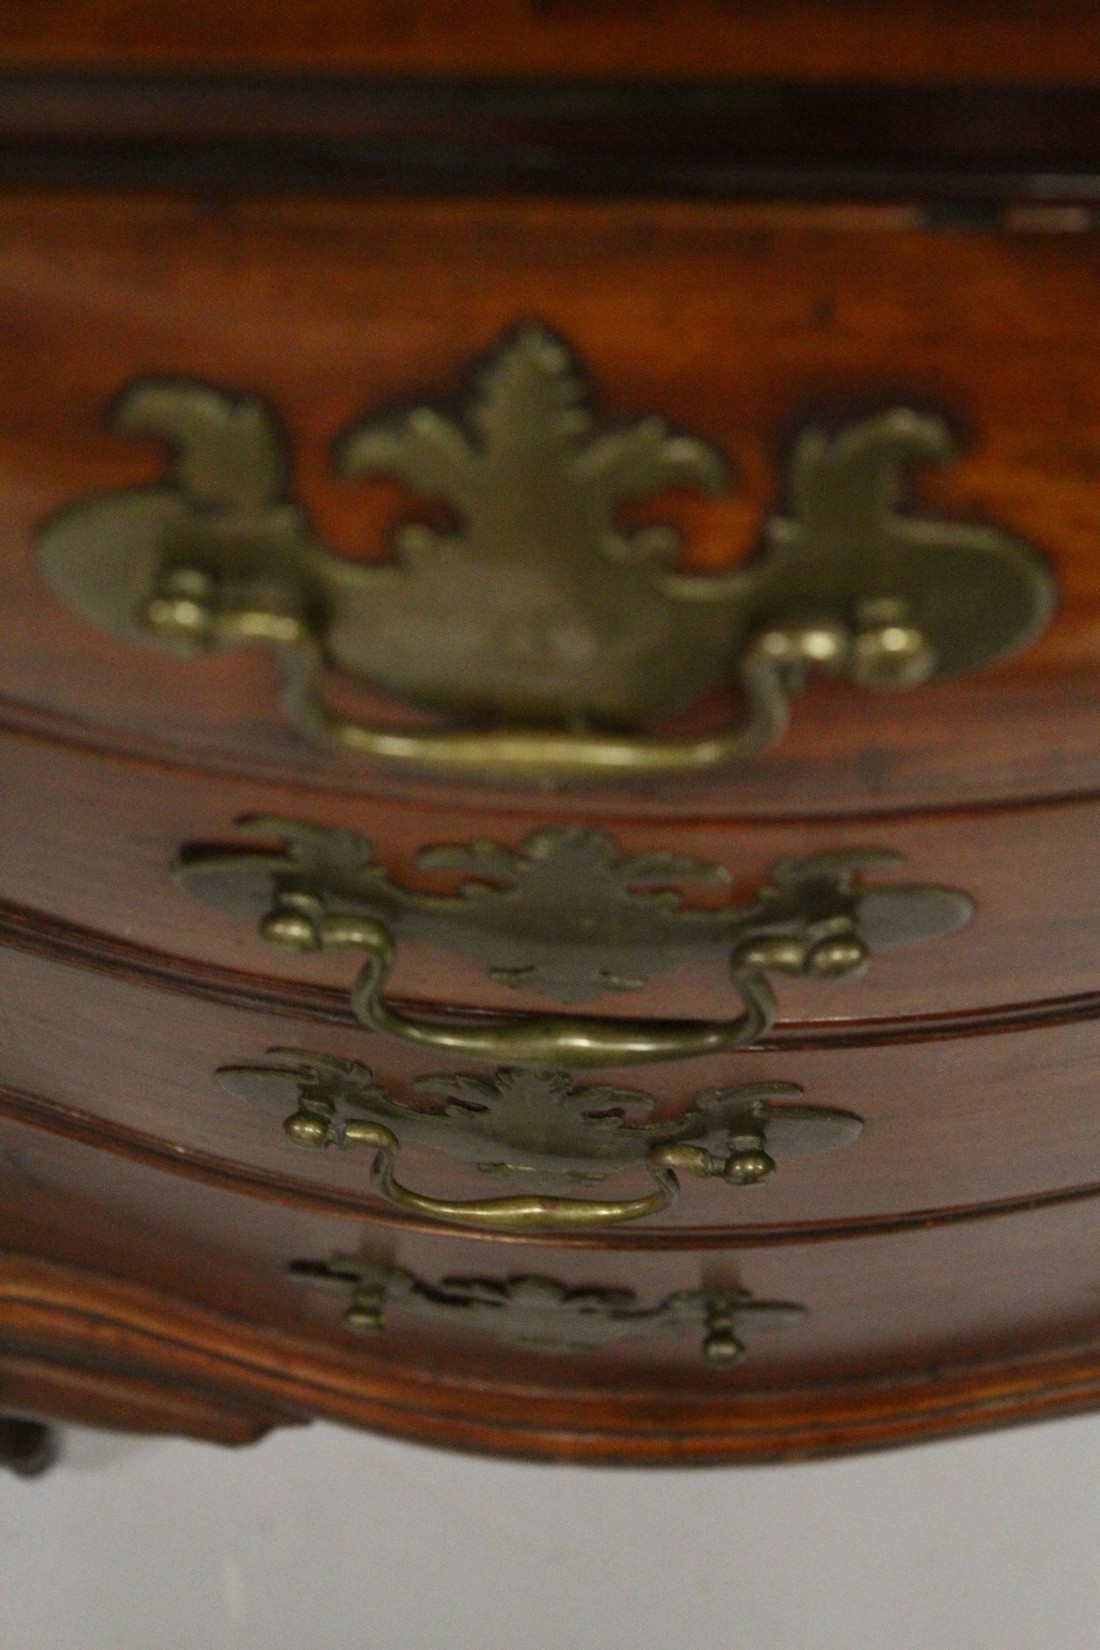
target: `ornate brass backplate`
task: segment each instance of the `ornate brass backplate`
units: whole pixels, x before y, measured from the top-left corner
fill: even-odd
[[[740,1336],[791,1327],[805,1316],[805,1309],[797,1304],[756,1300],[741,1289],[686,1291],[671,1294],[654,1307],[640,1307],[633,1291],[627,1289],[569,1288],[546,1277],[524,1276],[498,1280],[470,1277],[448,1277],[433,1286],[406,1271],[359,1256],[336,1256],[326,1262],[300,1261],[290,1264],[294,1277],[348,1289],[352,1298],[343,1320],[351,1330],[381,1331],[388,1308],[455,1328],[481,1331],[502,1342],[546,1352],[569,1353],[592,1351],[626,1341],[701,1334],[701,1355],[714,1366],[729,1367],[740,1361],[747,1350]]]
[[[661,852],[628,859],[606,833],[577,826],[536,831],[515,851],[484,842],[424,850],[420,865],[463,874],[457,895],[444,896],[412,891],[392,881],[363,837],[283,819],[259,816],[241,823],[256,838],[276,838],[275,845],[230,849],[196,846],[183,850],[175,873],[185,889],[220,908],[250,918],[273,945],[304,952],[348,948],[367,953],[350,995],[355,1014],[367,1026],[419,1044],[509,1063],[587,1067],[681,1058],[741,1046],[759,1038],[778,1012],[768,972],[831,979],[859,973],[875,951],[950,934],[968,921],[974,906],[963,893],[936,887],[867,883],[865,872],[898,865],[898,854],[859,848],[779,861],[751,905],[704,910],[684,907],[681,884],[720,886],[728,878],[718,867]],[[731,1020],[712,1022],[537,1014],[506,1020],[419,1019],[396,1009],[382,997],[399,936],[425,941],[474,961],[500,983],[569,1005],[636,989],[691,962],[712,966],[731,978],[741,1009]]]
[[[461,1074],[424,1076],[413,1081],[415,1091],[444,1097],[443,1107],[416,1107],[384,1091],[367,1066],[294,1049],[273,1049],[269,1065],[223,1067],[216,1076],[231,1094],[292,1109],[283,1120],[285,1132],[297,1145],[309,1148],[364,1146],[374,1151],[371,1185],[393,1204],[447,1223],[510,1232],[592,1229],[652,1215],[667,1206],[680,1190],[676,1171],[723,1179],[733,1186],[759,1185],[775,1171],[777,1158],[822,1152],[850,1144],[861,1133],[861,1120],[850,1113],[796,1104],[802,1090],[789,1084],[762,1082],[696,1093],[689,1108],[673,1119],[650,1120],[656,1101],[643,1091],[576,1084],[566,1071],[502,1068],[489,1078]],[[465,1201],[444,1200],[411,1190],[396,1179],[396,1158],[402,1146],[426,1146],[522,1189],[517,1195]],[[645,1195],[616,1199],[560,1195],[581,1185],[595,1185],[631,1166],[646,1168],[657,1189]]]
[[[952,441],[942,420],[897,407],[831,434],[811,427],[796,441],[786,482],[791,513],[767,518],[753,559],[720,577],[679,569],[677,533],[659,524],[628,532],[619,518],[623,505],[681,487],[713,496],[725,491],[726,462],[710,444],[669,430],[658,416],[598,430],[587,408],[583,373],[566,345],[539,326],[526,326],[497,344],[465,414],[453,420],[428,407],[354,429],[336,448],[344,476],[390,475],[453,513],[447,529],[412,520],[396,533],[392,558],[364,564],[334,556],[317,543],[302,509],[289,499],[285,447],[274,412],[258,397],[237,397],[193,380],[138,381],[114,405],[116,429],[165,436],[174,454],[168,483],[83,500],[52,518],[38,537],[39,562],[54,589],[88,619],[124,639],[188,653],[258,642],[273,648],[282,666],[285,708],[298,729],[381,762],[503,778],[602,779],[703,769],[762,748],[784,731],[790,699],[815,665],[869,687],[900,687],[979,668],[1024,646],[1047,622],[1055,595],[1049,572],[1035,551],[996,528],[907,515],[897,508],[905,470],[952,458]],[[450,725],[400,730],[369,728],[327,708],[320,689],[327,669],[340,670]],[[669,737],[651,730],[716,690],[736,687],[745,695],[743,719],[704,735]]]

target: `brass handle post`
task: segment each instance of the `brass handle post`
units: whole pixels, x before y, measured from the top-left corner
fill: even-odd
[[[36,541],[41,567],[57,592],[94,623],[131,642],[188,655],[254,643],[272,648],[281,666],[285,712],[303,734],[383,765],[508,782],[612,781],[703,771],[757,753],[783,734],[791,701],[815,667],[869,688],[899,688],[980,668],[1025,646],[1047,623],[1055,593],[1048,567],[1030,547],[993,526],[921,518],[898,509],[907,470],[954,456],[946,423],[900,406],[832,432],[809,427],[794,445],[786,481],[791,513],[766,516],[754,554],[721,575],[687,571],[671,525],[624,529],[623,507],[678,487],[714,498],[727,490],[729,465],[714,447],[648,416],[625,428],[599,428],[588,411],[581,367],[563,341],[532,325],[498,343],[465,416],[455,420],[428,406],[352,429],[337,447],[338,466],[348,479],[385,475],[452,511],[449,530],[412,517],[394,533],[391,557],[352,562],[318,545],[303,511],[289,498],[287,464],[277,420],[266,403],[189,380],[140,380],[119,397],[114,416],[123,432],[164,436],[174,451],[174,473],[163,485],[84,500],[55,515]],[[331,670],[436,720],[427,726],[373,726],[330,708],[321,689]],[[746,702],[729,724],[677,737],[659,732],[697,704],[733,690]]]
[[[777,1016],[770,974],[837,980],[861,974],[874,950],[948,935],[968,921],[974,908],[967,896],[945,888],[864,882],[865,871],[898,863],[888,850],[846,849],[778,862],[750,906],[691,910],[672,889],[681,881],[723,882],[719,868],[663,852],[624,859],[609,835],[586,827],[557,827],[535,832],[515,850],[485,842],[422,850],[420,864],[467,874],[456,895],[424,894],[389,880],[366,841],[350,833],[264,817],[242,822],[246,827],[282,838],[282,849],[185,849],[176,876],[190,891],[236,914],[254,909],[263,940],[301,954],[347,948],[364,956],[350,993],[352,1009],[364,1026],[424,1047],[510,1063],[581,1068],[676,1060],[743,1047],[764,1035]],[[402,933],[469,956],[501,984],[551,997],[566,1005],[638,988],[692,959],[723,970],[733,985],[741,1010],[728,1019],[693,1021],[573,1013],[423,1017],[395,1007],[384,993]]]

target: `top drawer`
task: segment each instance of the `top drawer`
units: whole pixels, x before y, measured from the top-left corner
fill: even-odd
[[[51,5],[7,4],[0,26],[0,64],[57,68],[188,68],[269,71],[329,70],[335,73],[473,75],[745,76],[843,78],[1015,79],[1024,70],[1030,79],[1080,80],[1100,57],[1100,29],[1093,11],[1078,0],[1002,0],[996,8],[950,0],[896,0],[890,5],[868,5],[865,0],[773,0],[747,5],[700,0],[408,0],[382,5],[365,0],[269,0],[261,7],[247,0],[55,0]]]
[[[490,516],[519,453],[543,537],[550,493],[539,497],[541,462],[588,401],[584,464],[615,428],[632,427],[635,458],[619,459],[608,517],[620,548],[656,523],[681,529],[686,583],[708,583],[819,505],[803,496],[807,433],[879,428],[902,408],[885,467],[860,476],[842,507],[871,539],[883,520],[907,522],[947,623],[971,576],[952,582],[973,539],[1033,545],[1059,589],[1055,621],[1020,653],[985,670],[885,694],[818,678],[795,700],[790,730],[768,751],[697,774],[585,789],[582,810],[720,817],[838,813],[1077,794],[1100,787],[1096,672],[1100,630],[1100,274],[1095,233],[929,233],[909,210],[631,204],[244,201],[216,210],[183,199],[0,198],[0,474],[0,603],[5,639],[0,675],[6,721],[117,749],[179,758],[261,779],[310,778],[347,791],[447,795],[448,783],[312,744],[286,724],[269,655],[253,646],[186,657],[143,645],[137,612],[160,550],[179,552],[170,521],[161,545],[146,518],[190,490],[189,532],[202,546],[213,498],[251,488],[265,508],[281,495],[303,506],[306,532],[349,563],[383,556],[398,523],[422,520],[435,540],[421,568],[428,604],[374,630],[420,670],[449,647],[453,587],[495,670],[494,624],[512,651],[528,632],[503,617]],[[521,595],[541,627],[577,641],[579,673],[585,667],[587,581],[549,592],[520,557]],[[53,559],[49,589],[33,547],[61,542],[63,565],[86,519],[65,509],[115,492],[123,515],[103,517],[78,601]],[[352,719],[414,731],[397,695],[350,691],[329,671],[325,690]],[[661,640],[663,666],[698,694],[707,681],[695,620]],[[371,467],[391,475],[341,480],[333,467],[333,439],[367,419]],[[211,399],[181,379],[261,400],[274,419],[257,468],[255,405],[216,404],[217,442],[208,441]],[[472,506],[440,440],[472,449],[479,467],[481,537],[463,525]],[[559,362],[515,395],[516,337],[543,337]],[[702,734],[737,721],[739,706],[705,694],[678,726]],[[446,409],[414,457],[416,418],[396,443],[393,408]],[[477,409],[489,392],[485,355],[500,398],[493,452]],[[127,640],[88,621],[133,602]],[[123,403],[121,431],[105,418],[119,392],[155,380]],[[285,490],[279,472],[280,421],[290,436]],[[565,520],[554,530],[584,542],[590,524]],[[935,446],[953,436],[958,458],[935,464]],[[184,454],[165,493],[170,454],[159,433]],[[550,669],[532,647],[530,684]]]

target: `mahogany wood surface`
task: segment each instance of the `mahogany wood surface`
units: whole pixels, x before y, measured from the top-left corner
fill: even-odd
[[[396,1],[298,0],[13,0],[0,15],[0,1409],[233,1443],[318,1416],[437,1443],[547,1459],[668,1463],[789,1459],[933,1437],[1100,1406],[1100,1130],[1097,1126],[1100,561],[1100,17],[1084,0],[761,0]],[[185,375],[269,399],[286,426],[295,492],[322,541],[349,558],[378,558],[419,502],[392,485],[338,482],[331,443],[348,425],[412,402],[459,407],[476,361],[512,328],[536,320],[562,335],[588,368],[597,418],[612,424],[653,413],[725,450],[735,479],[724,501],[665,494],[647,515],[683,529],[687,567],[725,569],[752,554],[766,515],[784,509],[784,462],[798,431],[902,405],[943,416],[958,436],[959,462],[911,478],[917,513],[1003,527],[1047,555],[1060,592],[1055,620],[1032,647],[983,674],[887,696],[816,681],[777,748],[709,779],[618,789],[534,791],[396,777],[307,743],[284,724],[271,660],[250,650],[185,662],[100,635],[49,591],[33,557],[34,534],[54,512],[88,495],[160,482],[166,450],[107,428],[109,403],[133,379]],[[801,1084],[804,1102],[857,1112],[866,1127],[846,1150],[783,1162],[774,1181],[750,1191],[684,1177],[681,1200],[663,1217],[601,1233],[503,1239],[400,1214],[369,1189],[370,1153],[296,1150],[273,1111],[222,1092],[213,1072],[291,1046],[363,1062],[402,1099],[418,1074],[493,1070],[368,1034],[350,1015],[351,956],[290,957],[176,887],[170,869],[185,843],[233,843],[235,820],[259,812],[349,829],[370,839],[391,877],[442,894],[456,884],[416,868],[421,848],[490,839],[512,848],[548,824],[599,826],[630,855],[664,849],[723,866],[732,900],[748,904],[778,858],[860,846],[901,852],[896,879],[958,888],[975,900],[974,920],[951,938],[878,955],[857,982],[777,981],[782,1018],[761,1046],[728,1056],[580,1078],[650,1091],[672,1116],[702,1090],[767,1079]],[[288,1268],[358,1255],[424,1280],[549,1278],[570,1289],[630,1290],[644,1308],[678,1291],[735,1291],[806,1308],[729,1370],[705,1363],[699,1333],[558,1354],[388,1306],[382,1333],[357,1335],[341,1321],[348,1297]],[[443,949],[407,948],[391,981],[394,1000],[445,1015],[540,1009]],[[592,1007],[597,1012],[724,1019],[736,1011],[727,980],[700,967]],[[401,1179],[437,1197],[486,1196],[486,1177],[428,1150],[401,1154]],[[341,706],[382,723],[415,719],[372,688],[333,682]],[[621,1174],[599,1196],[643,1189]]]
[[[767,1185],[742,1189],[684,1174],[679,1199],[665,1214],[605,1232],[600,1240],[637,1252],[794,1238],[803,1231],[914,1229],[1028,1203],[1100,1194],[1100,1103],[1094,1079],[1100,1047],[1100,1020],[1073,1024],[917,1041],[916,1037],[872,1047],[757,1050],[672,1065],[604,1071],[577,1078],[582,1087],[605,1084],[654,1096],[664,1117],[681,1114],[696,1094],[744,1083],[789,1082],[803,1087],[802,1102],[857,1113],[866,1126],[855,1144],[815,1156],[784,1159]],[[267,1051],[290,1048],[360,1062],[393,1097],[423,1108],[440,1100],[411,1086],[415,1077],[459,1073],[492,1077],[495,1067],[428,1052],[328,1020],[230,1007],[15,950],[0,951],[0,989],[6,1025],[0,1111],[140,1161],[307,1211],[348,1215],[378,1225],[439,1232],[439,1227],[397,1210],[369,1189],[370,1150],[306,1150],[288,1141],[280,1126],[293,1105],[252,1102],[227,1094],[214,1078],[220,1066],[279,1064]],[[517,1190],[435,1150],[404,1149],[399,1178],[434,1197],[475,1199]],[[636,1168],[574,1193],[590,1199],[644,1194],[651,1184]],[[549,1247],[595,1241],[580,1235],[546,1240]]]
[[[0,23],[0,62],[19,67],[226,69],[463,75],[584,74],[617,78],[681,75],[901,80],[1095,81],[1100,75],[1100,24],[1087,0],[899,0],[887,6],[862,0],[760,0],[748,6],[725,0],[485,0],[399,0],[381,7],[370,0],[322,0],[307,6],[290,0],[57,0],[7,0]]]
[[[912,1234],[750,1248],[729,1256],[632,1256],[611,1251],[547,1255],[534,1246],[409,1236],[365,1241],[360,1226],[257,1205],[245,1223],[239,1195],[200,1189],[5,1122],[0,1285],[7,1355],[132,1381],[166,1382],[265,1417],[323,1415],[439,1442],[566,1459],[675,1460],[767,1459],[856,1448],[1079,1409],[1097,1402],[1095,1201]],[[633,1287],[646,1303],[675,1288],[744,1286],[759,1298],[798,1301],[809,1309],[795,1325],[756,1340],[743,1364],[725,1372],[703,1365],[691,1340],[631,1344],[615,1352],[565,1356],[502,1346],[482,1334],[415,1326],[396,1310],[382,1335],[356,1335],[340,1326],[341,1295],[285,1275],[287,1260],[358,1252],[361,1248],[437,1284],[445,1276],[550,1276],[575,1287]]]
[[[261,942],[255,923],[205,905],[176,885],[170,871],[183,844],[267,841],[231,829],[241,815],[274,814],[367,835],[390,874],[406,884],[444,892],[456,882],[416,870],[415,855],[425,847],[490,839],[514,848],[538,827],[580,819],[609,830],[627,855],[663,849],[723,866],[730,878],[728,893],[702,897],[685,885],[685,900],[751,902],[778,858],[843,848],[891,848],[905,857],[898,870],[874,873],[881,880],[930,884],[961,890],[976,903],[969,924],[948,937],[878,953],[860,978],[828,982],[777,978],[782,1024],[827,1034],[837,1026],[876,1037],[902,1021],[908,1029],[961,1016],[975,1029],[990,1015],[1061,1016],[1069,998],[1096,996],[1097,919],[1091,898],[1100,857],[1098,804],[1092,802],[839,820],[765,822],[611,816],[544,803],[537,812],[497,811],[471,797],[464,808],[408,802],[371,805],[353,796],[202,776],[187,767],[126,760],[29,737],[0,741],[0,772],[6,804],[0,815],[0,899],[42,914],[21,923],[48,950],[67,946],[93,963],[123,945],[137,973],[184,974],[200,989],[250,993],[290,1004],[304,987],[327,1014],[347,1017],[346,994],[357,968],[353,953],[297,956]],[[449,948],[400,947],[391,993],[427,1004],[523,1011],[540,1007],[539,997],[495,982]],[[729,1017],[735,1002],[724,967],[689,968],[640,990],[607,994],[592,1009],[634,1018],[656,1014]],[[51,934],[52,918],[91,932]]]
[[[61,1423],[142,1434],[182,1436],[229,1446],[254,1443],[276,1424],[287,1424],[287,1417],[253,1406],[238,1405],[206,1390],[189,1389],[178,1382],[151,1379],[148,1371],[136,1372],[132,1367],[105,1369],[67,1366],[47,1358],[0,1355],[0,1395],[7,1411]]]
[[[796,704],[791,729],[774,750],[704,781],[537,801],[543,808],[726,817],[880,811],[1073,795],[1100,790],[1096,674],[1100,611],[1100,288],[1096,233],[927,231],[907,209],[621,204],[261,201],[10,194],[0,200],[0,612],[5,636],[0,681],[4,725],[44,728],[70,740],[271,779],[324,783],[364,797],[415,794],[425,807],[457,800],[454,785],[386,777],[371,766],[315,749],[283,723],[270,660],[250,650],[185,662],[100,635],[47,589],[32,556],[33,533],[49,514],[85,495],[152,482],[165,472],[158,444],[109,433],[104,414],[121,387],[149,374],[185,375],[270,398],[289,428],[296,489],[323,540],[350,557],[383,554],[389,529],[417,504],[388,484],[350,485],[333,477],[329,446],[353,421],[409,400],[446,401],[461,393],[473,360],[520,321],[538,319],[561,333],[589,364],[598,413],[613,421],[653,411],[727,450],[738,477],[726,502],[669,495],[654,511],[683,524],[694,565],[721,566],[750,553],[767,512],[782,507],[783,456],[797,427],[903,404],[944,414],[959,431],[960,461],[913,478],[920,510],[1008,528],[1051,558],[1061,595],[1050,629],[1018,658],[977,675],[886,695],[817,681]],[[350,701],[381,722],[401,720],[394,704],[358,693]],[[516,792],[479,796],[479,809],[520,805]]]

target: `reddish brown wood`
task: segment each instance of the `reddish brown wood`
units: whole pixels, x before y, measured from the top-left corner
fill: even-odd
[[[306,8],[292,0],[172,0],[58,0],[46,7],[34,0],[8,0],[0,25],[0,62],[23,67],[244,69],[419,74],[583,74],[599,76],[701,76],[963,80],[1096,80],[1100,61],[1100,29],[1093,8],[1079,0],[1004,0],[997,6],[948,0],[898,0],[888,7],[861,0],[768,0],[748,6],[693,0],[556,0],[536,7],[523,0],[403,0],[382,7],[367,0],[323,0]]]
[[[432,1442],[552,1459],[655,1462],[786,1459],[938,1436],[1100,1405],[1097,902],[1100,447],[1100,285],[1092,200],[1100,23],[1082,3],[770,0],[761,5],[580,0],[348,4],[57,0],[4,7],[0,25],[0,180],[83,182],[83,194],[23,186],[0,192],[0,965],[0,1405],[31,1414],[237,1442],[318,1415]],[[776,751],[705,782],[613,793],[497,792],[389,776],[306,745],[282,723],[270,661],[242,652],[186,664],[101,637],[47,592],[30,548],[39,523],[77,497],[159,478],[164,452],[106,431],[104,409],[125,382],[151,374],[184,374],[268,396],[288,423],[299,495],[323,539],[346,556],[377,556],[410,503],[392,488],[338,484],[328,450],[342,427],[397,402],[454,398],[473,356],[530,318],[556,328],[585,358],[601,418],[657,413],[727,449],[738,477],[728,502],[658,501],[686,529],[690,562],[720,568],[747,554],[781,494],[782,456],[799,425],[904,403],[944,414],[959,430],[961,462],[913,484],[920,510],[1006,527],[1048,553],[1062,593],[1057,619],[1034,648],[988,674],[880,699],[817,683]],[[347,1010],[350,957],[288,958],[174,888],[169,867],[183,842],[228,840],[237,816],[277,812],[369,835],[391,875],[414,881],[419,848],[489,838],[513,847],[547,823],[588,822],[612,831],[628,854],[664,848],[721,864],[747,901],[780,856],[862,845],[900,850],[904,878],[961,888],[977,901],[975,921],[952,939],[877,958],[862,982],[779,985],[783,1017],[766,1046],[722,1059],[605,1075],[653,1091],[671,1113],[700,1089],[765,1078],[802,1083],[808,1101],[858,1111],[868,1126],[848,1151],[788,1164],[757,1193],[692,1182],[669,1217],[609,1235],[508,1241],[397,1217],[366,1189],[366,1156],[295,1152],[271,1116],[221,1093],[212,1071],[288,1043],[366,1061],[401,1094],[415,1074],[463,1067],[366,1034]],[[733,1290],[804,1304],[807,1315],[727,1372],[706,1365],[693,1338],[556,1356],[391,1311],[384,1334],[356,1337],[341,1322],[342,1298],[289,1274],[290,1263],[361,1253],[424,1278],[548,1276],[568,1286],[632,1290],[647,1305],[676,1290]],[[519,1007],[521,1000],[443,952],[403,953],[394,994],[448,1012]],[[652,133],[617,82],[750,76],[747,92],[682,125],[667,110]],[[497,143],[496,199],[325,199],[321,187],[427,189],[434,173],[399,147],[423,145],[473,192]],[[686,969],[681,979],[605,1006],[632,1015],[729,1013],[729,982]],[[426,1152],[401,1164],[407,1180],[437,1195],[483,1192],[479,1177]],[[525,76],[512,116],[477,107],[477,90],[424,77]],[[613,188],[773,195],[756,205],[597,198]],[[317,85],[231,76],[343,75],[328,102]],[[599,106],[560,76],[606,80]],[[503,198],[503,187],[542,189],[539,202]],[[357,79],[417,76],[416,88]]]
[[[0,462],[6,483],[0,503],[0,692],[7,726],[36,726],[74,740],[272,779],[327,783],[366,797],[413,793],[424,808],[459,798],[455,786],[388,780],[368,766],[318,751],[284,727],[270,661],[250,651],[181,662],[101,636],[47,591],[30,552],[35,528],[50,512],[89,492],[137,484],[163,473],[163,453],[106,431],[104,409],[123,384],[151,373],[185,374],[270,397],[290,426],[299,492],[325,539],[346,555],[376,555],[407,504],[390,488],[337,483],[329,465],[330,441],[354,420],[397,402],[453,396],[474,356],[521,319],[539,318],[564,333],[591,366],[600,412],[614,420],[652,411],[727,448],[740,477],[727,503],[669,500],[698,562],[716,565],[748,552],[781,484],[782,454],[793,428],[809,417],[907,403],[944,412],[961,430],[962,461],[914,482],[924,508],[1011,529],[1051,556],[1062,604],[1049,633],[1017,660],[973,677],[885,696],[817,682],[796,706],[791,730],[774,751],[707,781],[550,804],[558,809],[725,816],[834,813],[1078,794],[1100,789],[1095,674],[1100,612],[1100,288],[1094,233],[927,233],[907,210],[759,206],[239,202],[219,208],[182,200],[8,196],[0,200]],[[375,701],[369,713],[393,721],[395,706]]]
[[[6,1124],[0,1294],[9,1354],[200,1394],[214,1406],[273,1418],[315,1415],[452,1445],[561,1459],[659,1461],[777,1459],[870,1447],[1089,1408],[1100,1399],[1093,1261],[1097,1202],[921,1234],[752,1249],[726,1261],[650,1256],[642,1264],[611,1252],[548,1256],[532,1246],[395,1236],[387,1255],[425,1277],[545,1274],[576,1284],[635,1287],[646,1300],[674,1287],[727,1286],[736,1278],[762,1297],[801,1300],[811,1311],[795,1328],[759,1341],[742,1367],[724,1373],[701,1366],[690,1344],[636,1346],[615,1356],[559,1357],[505,1349],[474,1334],[415,1332],[396,1315],[382,1337],[356,1337],[339,1327],[340,1297],[281,1275],[286,1258],[355,1248],[356,1225],[260,1209],[244,1228],[237,1197],[168,1183],[160,1173],[107,1165],[102,1154],[62,1146]]]
[[[1096,921],[1091,894],[1098,862],[1098,804],[1087,802],[959,813],[780,823],[602,816],[594,809],[545,803],[526,812],[496,810],[471,798],[464,808],[406,802],[373,805],[336,793],[206,778],[184,767],[121,761],[36,740],[0,741],[0,769],[7,806],[0,813],[0,897],[96,931],[76,943],[87,962],[117,954],[108,935],[127,942],[127,966],[161,977],[181,973],[200,989],[230,986],[224,966],[241,971],[238,987],[273,1002],[299,1003],[298,985],[331,987],[331,994],[310,999],[325,1014],[347,1018],[347,991],[357,967],[351,954],[292,956],[264,944],[249,923],[205,906],[175,886],[169,870],[184,842],[232,842],[231,822],[244,814],[271,813],[354,830],[368,836],[392,874],[425,887],[446,885],[416,872],[414,857],[422,847],[489,838],[513,847],[538,826],[576,818],[606,825],[629,854],[666,849],[726,867],[733,897],[749,904],[778,858],[844,847],[887,847],[905,856],[897,879],[957,888],[974,899],[978,912],[966,927],[947,938],[880,954],[858,980],[827,983],[783,979],[776,984],[783,1022],[795,1037],[841,1022],[850,1035],[877,1037],[902,1022],[910,1033],[961,1015],[983,1018],[1032,1004],[1040,1016],[1063,1013],[1066,998],[1096,993]],[[491,1007],[513,1013],[539,1006],[538,998],[503,987],[446,950],[402,949],[392,991],[425,1004]],[[729,1015],[732,997],[724,969],[690,970],[638,992],[610,994],[597,1008],[631,1017],[670,1013],[689,1017]],[[65,946],[31,917],[22,927],[29,943],[37,927],[47,950]]]
[[[1100,1191],[1100,1104],[1094,1079],[1100,1052],[1100,1019],[1050,1028],[847,1049],[778,1048],[658,1067],[605,1072],[580,1082],[609,1082],[655,1095],[667,1116],[683,1111],[696,1093],[744,1082],[781,1081],[802,1085],[807,1103],[855,1111],[867,1125],[861,1140],[843,1150],[785,1162],[767,1186],[735,1191],[716,1181],[683,1176],[682,1197],[668,1214],[605,1234],[607,1242],[644,1254],[651,1246],[716,1249],[839,1229],[894,1229],[942,1223],[1003,1205]],[[262,1064],[270,1047],[299,1048],[365,1063],[390,1093],[418,1105],[411,1079],[431,1072],[492,1071],[480,1064],[428,1053],[348,1026],[205,1003],[177,992],[144,989],[128,980],[11,951],[0,953],[0,992],[7,1024],[0,1109],[95,1144],[306,1211],[346,1215],[405,1230],[434,1228],[401,1214],[369,1191],[369,1151],[306,1151],[289,1143],[280,1126],[287,1108],[254,1106],[225,1094],[213,1077],[220,1065]],[[433,1152],[404,1151],[400,1178],[433,1196],[471,1199],[504,1192],[471,1168]],[[645,1189],[646,1177],[635,1170],[578,1195],[620,1197]]]
[[[105,1370],[67,1366],[45,1358],[0,1356],[0,1395],[6,1408],[55,1422],[142,1434],[164,1434],[188,1437],[229,1446],[254,1443],[276,1424],[287,1424],[286,1418],[232,1404],[206,1392],[185,1391],[163,1379],[159,1382],[128,1370]]]

